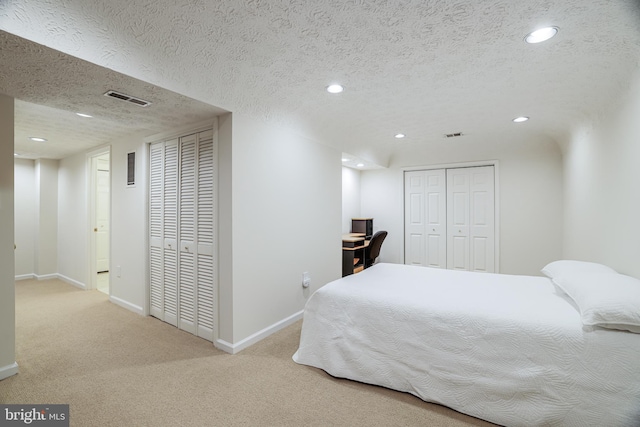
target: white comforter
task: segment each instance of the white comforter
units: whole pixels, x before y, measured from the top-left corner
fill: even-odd
[[[583,327],[578,311],[569,299],[547,278],[453,271],[393,264],[378,264],[360,273],[331,282],[313,294],[306,305],[299,348],[293,357],[295,362],[320,368],[333,375],[411,393],[427,401],[439,403],[473,416],[508,426],[640,426],[640,335],[627,332]]]

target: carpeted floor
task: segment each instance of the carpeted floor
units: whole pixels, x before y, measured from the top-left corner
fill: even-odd
[[[233,356],[215,349],[211,343],[191,335],[151,317],[142,317],[110,303],[106,295],[98,291],[83,291],[56,280],[44,281],[21,281],[16,283],[16,350],[20,373],[0,382],[0,402],[30,404],[70,404],[71,426],[392,426],[488,426],[493,425],[440,406],[427,403],[411,395],[329,376],[324,371],[294,363],[291,358],[298,345],[301,321]]]

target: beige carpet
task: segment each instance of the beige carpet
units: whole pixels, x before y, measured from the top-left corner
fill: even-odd
[[[71,426],[459,426],[486,426],[493,425],[440,406],[426,403],[411,395],[329,376],[324,371],[294,363],[291,357],[297,348],[301,321],[233,356],[215,349],[212,344],[150,317],[139,316],[109,302],[107,296],[98,291],[83,291],[56,280],[44,281],[21,281],[16,284],[17,359],[21,373],[0,382],[0,403],[44,404],[69,403]]]

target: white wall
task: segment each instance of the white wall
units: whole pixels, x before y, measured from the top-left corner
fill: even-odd
[[[311,293],[326,283],[339,277],[341,269],[341,152],[301,137],[275,125],[244,117],[229,114],[219,119],[219,259],[220,339],[235,349],[261,332],[288,318],[298,316]],[[141,137],[132,136],[130,140],[114,142],[111,147],[112,188],[111,237],[111,300],[135,311],[141,311],[146,302],[147,164],[147,148]],[[59,168],[58,189],[59,198],[58,257],[59,273],[69,280],[88,285],[87,155],[83,153],[61,160]],[[126,152],[136,150],[137,180],[135,189],[125,187]],[[310,272],[312,281],[311,288],[304,290],[301,285],[302,272]],[[117,277],[117,266],[121,269],[121,277]]]
[[[40,278],[50,277],[58,272],[58,248],[57,244],[58,222],[58,160],[39,159],[35,161],[36,223],[34,269],[35,275]]]
[[[32,278],[36,269],[34,264],[35,252],[36,212],[35,161],[28,159],[15,159],[14,166],[14,174],[15,192],[14,196],[15,210],[15,241],[16,245],[15,256],[15,274],[17,278]]]
[[[60,160],[58,172],[58,239],[57,243],[58,263],[58,272],[63,279],[83,288],[89,285],[89,239],[88,234],[90,230],[88,219],[87,157],[84,152],[70,157]]]
[[[124,140],[114,141],[111,147],[111,240],[110,265],[111,297],[114,302],[124,305],[137,312],[142,313],[146,303],[146,282],[147,272],[146,255],[148,251],[146,246],[147,232],[147,216],[146,212],[147,200],[147,146],[141,136],[133,135]],[[135,168],[136,180],[135,186],[127,186],[127,152],[136,152],[136,164]]]
[[[361,217],[361,212],[360,205],[361,201],[360,186],[360,171],[352,168],[342,167],[342,233],[345,234],[351,232],[351,219],[354,218]]]
[[[115,141],[111,147],[111,183],[110,268],[111,296],[113,301],[139,313],[143,312],[146,299],[146,227],[147,148],[142,136],[133,134],[129,139]],[[58,209],[58,272],[64,279],[81,287],[90,287],[90,247],[89,195],[90,153],[80,153],[60,161],[58,185],[59,204]],[[133,188],[126,185],[127,152],[136,151],[136,184]]]
[[[550,261],[560,258],[562,254],[562,167],[561,152],[556,143],[543,137],[528,140],[512,135],[493,135],[500,142],[495,149],[481,149],[482,141],[473,140],[444,144],[431,148],[409,147],[393,158],[390,168],[385,170],[365,171],[361,172],[362,214],[374,217],[374,230],[387,230],[389,234],[383,245],[379,261],[402,263],[404,258],[403,173],[402,168],[409,167],[457,164],[468,162],[495,160],[499,161],[500,273],[538,275],[541,268]]]
[[[640,77],[625,100],[615,109],[598,118],[575,128],[564,150],[565,200],[564,257],[569,258],[604,263],[624,274],[640,278],[640,157]]]
[[[14,160],[13,150],[14,146],[14,102],[13,98],[0,94],[0,380],[16,373],[18,369],[15,356],[15,292],[14,271],[15,267],[14,252],[14,174],[13,170]]]
[[[328,282],[341,276],[341,152],[301,137],[275,125],[234,114],[232,124],[232,180],[232,184],[233,330],[233,343],[237,343],[287,317],[300,312],[311,293]],[[301,285],[302,275],[305,271],[311,274],[311,287],[304,291]],[[230,225],[221,223],[220,228]]]

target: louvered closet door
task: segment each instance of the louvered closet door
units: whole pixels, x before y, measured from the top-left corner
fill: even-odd
[[[178,277],[177,242],[178,158],[178,139],[166,142],[155,143],[150,146],[150,181],[149,218],[149,236],[150,292],[150,314],[177,327]]]
[[[150,286],[150,314],[164,321],[164,256],[163,252],[164,240],[164,217],[163,213],[164,169],[164,142],[159,143],[155,143],[150,146],[150,158],[149,221],[149,258],[150,272],[149,276]]]
[[[215,184],[216,168],[214,133],[210,130],[162,143],[155,143],[150,146],[149,256],[150,262],[150,311],[152,315],[184,330],[212,341],[214,337],[215,269],[214,249],[216,224],[215,211]]]
[[[165,142],[164,155],[164,185],[163,194],[164,254],[163,258],[164,264],[164,321],[177,327],[178,309],[178,198],[178,139]]]
[[[196,218],[196,146],[197,140],[196,135],[180,138],[180,166],[179,229],[180,244],[179,269],[179,327],[191,333],[196,334],[195,310],[196,306],[195,284],[196,272],[196,258],[197,254],[195,242]]]
[[[216,162],[213,135],[213,131],[208,131],[198,134],[197,177],[197,202],[196,215],[197,228],[196,239],[197,243],[196,306],[197,335],[213,342],[214,334],[214,282],[215,278],[214,247],[216,216],[215,193],[216,182],[215,166]]]

